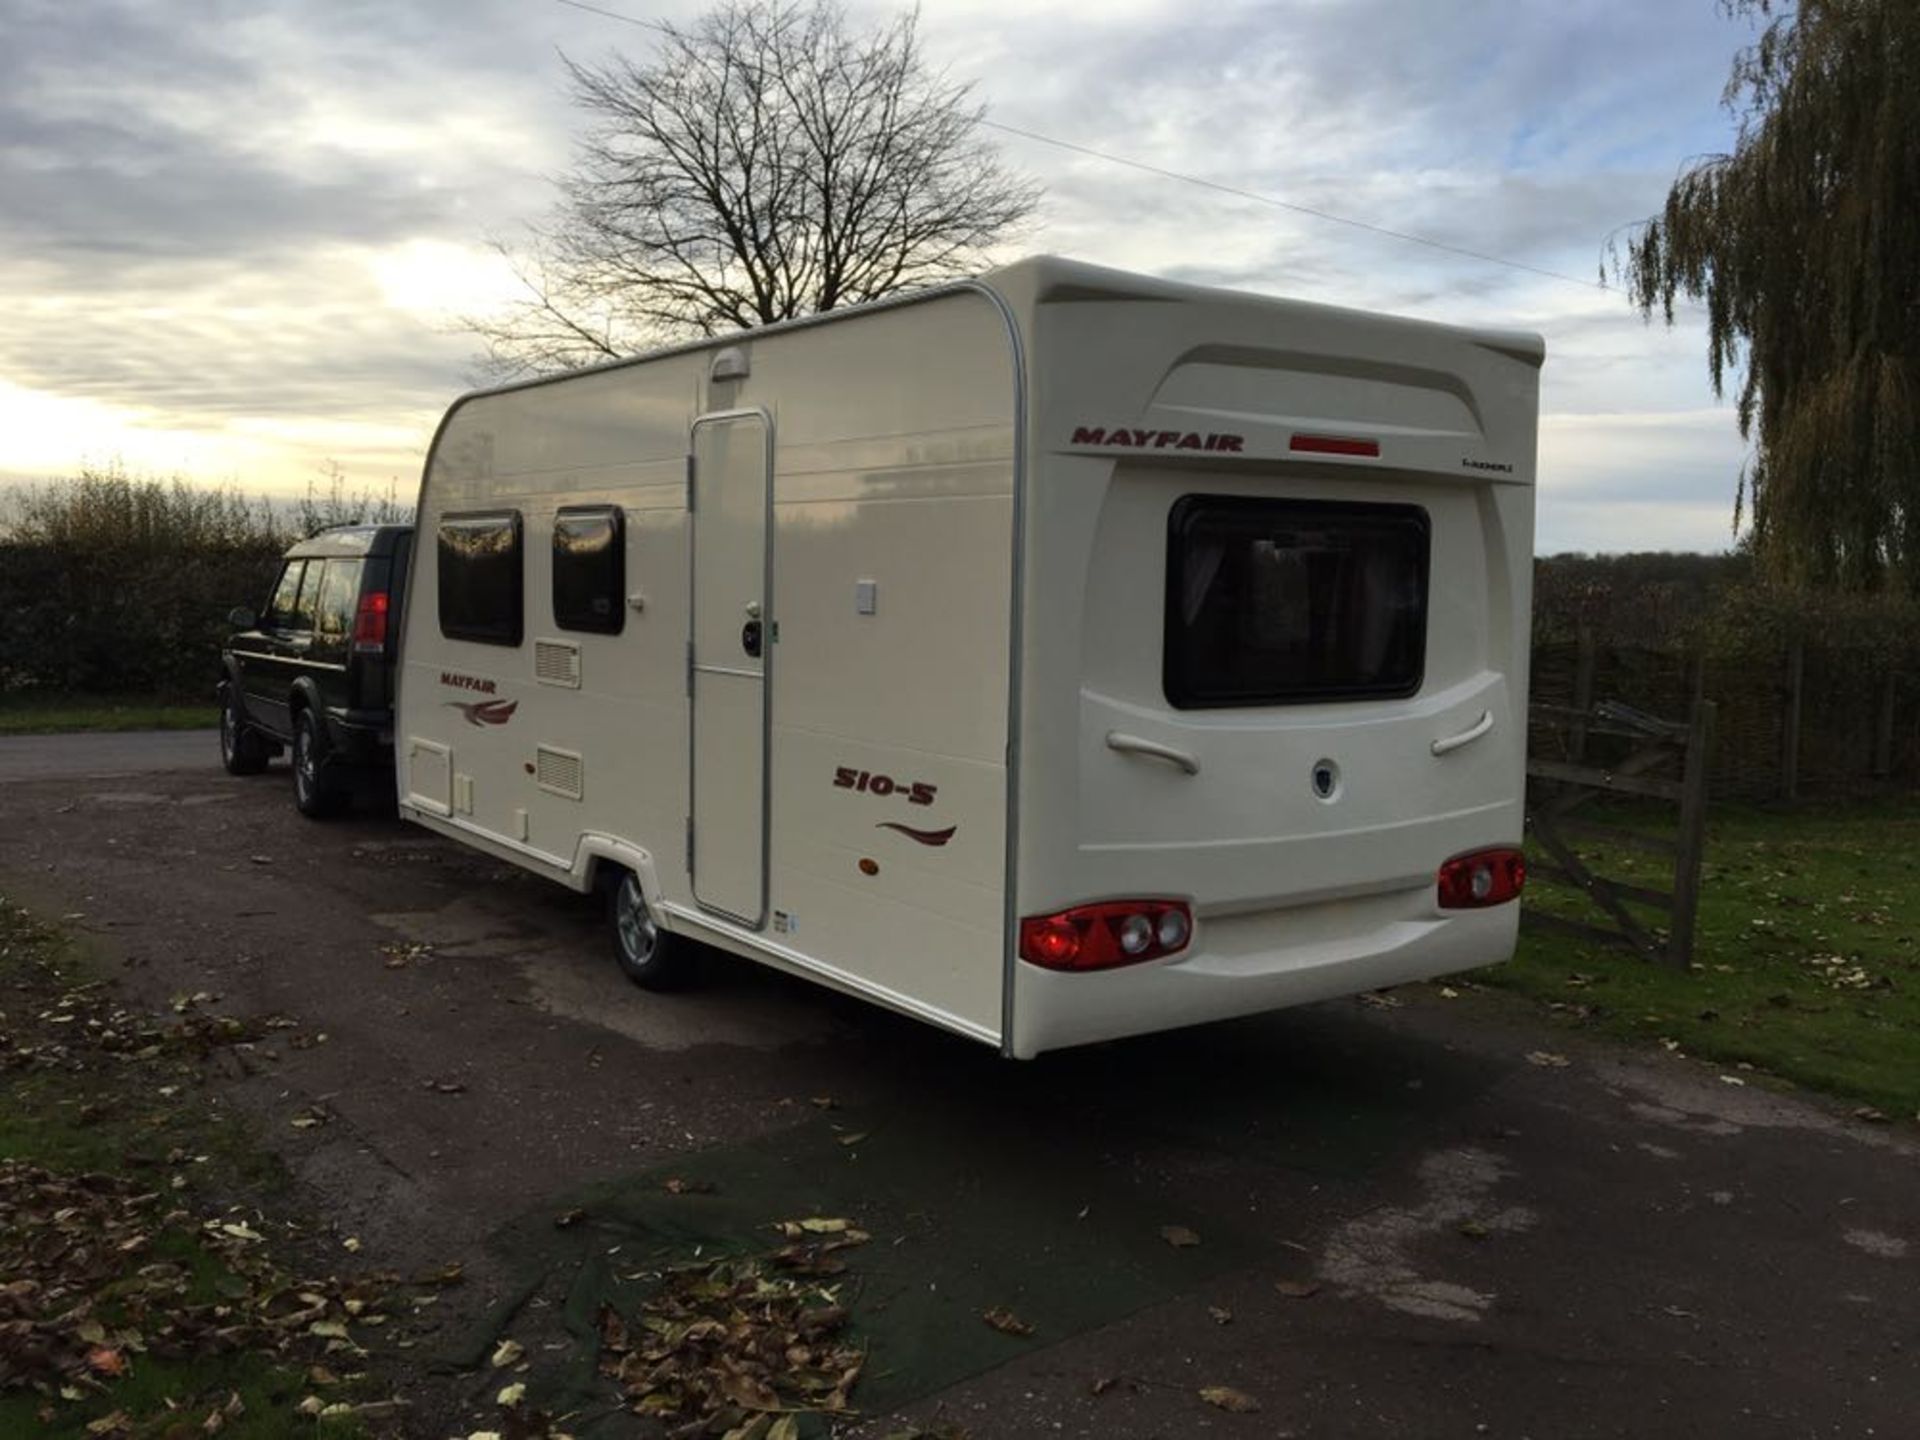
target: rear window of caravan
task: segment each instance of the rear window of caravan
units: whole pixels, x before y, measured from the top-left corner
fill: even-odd
[[[1416,506],[1195,495],[1180,499],[1170,514],[1162,680],[1168,700],[1179,708],[1228,707],[1403,696],[1417,692],[1423,676],[1429,563],[1429,527],[1426,513]]]
[[[521,515],[517,511],[446,515],[439,524],[437,550],[439,623],[445,637],[518,647],[523,639],[523,568]]]

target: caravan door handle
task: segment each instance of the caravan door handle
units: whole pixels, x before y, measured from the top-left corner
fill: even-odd
[[[1106,747],[1117,752],[1136,754],[1169,762],[1190,776],[1199,774],[1200,764],[1196,757],[1182,750],[1150,740],[1116,731],[1110,731],[1105,738]]]
[[[1434,756],[1441,756],[1464,747],[1483,737],[1493,729],[1494,721],[1491,710],[1486,710],[1470,728],[1457,734],[1432,741],[1429,748]]]

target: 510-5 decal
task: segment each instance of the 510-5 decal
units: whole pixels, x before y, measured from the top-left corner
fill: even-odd
[[[835,769],[834,786],[882,797],[898,795],[915,805],[932,805],[937,792],[937,786],[928,783],[899,780],[887,775],[843,766]]]

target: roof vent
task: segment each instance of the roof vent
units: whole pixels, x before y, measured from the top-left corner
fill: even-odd
[[[710,380],[715,381],[727,381],[747,378],[750,369],[747,351],[740,347],[726,347],[715,354],[710,364]]]

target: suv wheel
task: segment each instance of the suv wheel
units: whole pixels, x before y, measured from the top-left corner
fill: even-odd
[[[638,878],[630,871],[621,870],[607,893],[615,960],[624,974],[637,985],[650,990],[674,989],[688,978],[691,941],[662,929],[649,909]]]
[[[219,729],[221,759],[227,773],[238,776],[257,774],[265,768],[268,758],[268,743],[247,724],[241,714],[231,685],[222,687]]]
[[[292,760],[296,805],[300,813],[310,818],[324,818],[337,814],[343,807],[346,798],[344,786],[329,764],[319,722],[310,708],[299,710],[294,729]]]

